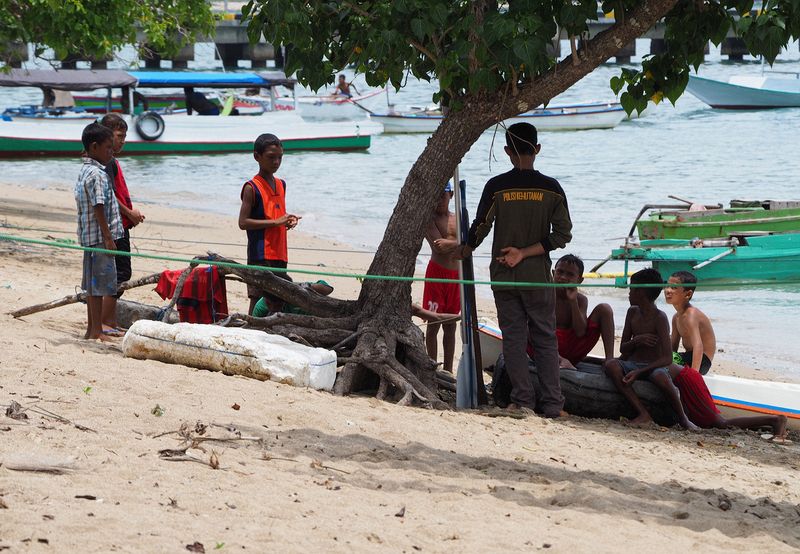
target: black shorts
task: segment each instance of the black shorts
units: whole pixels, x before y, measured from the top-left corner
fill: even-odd
[[[700,368],[694,368],[702,375],[707,374],[712,364],[711,360],[704,354],[703,355]],[[680,353],[682,360],[683,364],[691,367],[693,356],[693,351],[688,351]]]
[[[132,275],[131,256],[115,256],[115,260],[117,275],[117,283],[118,285],[129,280]],[[115,241],[117,251],[127,252],[131,252],[130,243],[130,234],[128,229],[124,229],[123,237]],[[115,295],[117,299],[122,296],[122,292],[119,292]]]

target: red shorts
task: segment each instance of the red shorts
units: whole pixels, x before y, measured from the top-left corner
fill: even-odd
[[[440,313],[459,314],[461,309],[460,298],[460,286],[456,283],[450,283],[430,282],[426,281],[424,286],[423,301],[423,308],[436,313]],[[448,270],[430,259],[425,276],[426,278],[449,279],[459,279],[459,274],[458,270]]]
[[[557,328],[556,333],[558,341],[558,347],[559,355],[564,358],[575,364],[584,359],[597,343],[601,335],[600,326],[598,323],[589,319],[587,323],[586,333],[581,337],[577,336],[572,328]]]
[[[687,415],[692,422],[700,427],[705,428],[713,427],[720,413],[713,400],[701,374],[696,370],[686,365],[675,378],[675,384],[679,390],[681,399]]]

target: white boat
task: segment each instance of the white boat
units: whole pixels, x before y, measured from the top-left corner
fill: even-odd
[[[309,119],[342,120],[362,119],[366,117],[369,111],[360,104],[364,101],[385,92],[385,88],[363,94],[350,97],[343,95],[320,95],[300,96],[296,97],[296,105],[302,117]],[[288,109],[295,104],[295,99],[288,97],[279,97],[276,102],[278,109]]]
[[[149,111],[137,116],[125,115],[130,128],[126,144],[126,155],[162,155],[200,153],[252,152],[252,144],[256,137],[265,132],[275,133],[282,141],[286,150],[362,150],[369,147],[372,135],[380,132],[379,126],[368,122],[354,123],[337,123],[307,122],[293,111],[276,111],[250,117],[188,115],[184,113],[158,113]],[[109,89],[109,105],[111,87],[123,87],[123,97],[130,97],[136,84],[152,88],[190,88],[194,86],[207,88],[266,87],[270,83],[261,75],[250,73],[138,72],[133,74],[120,71],[61,70],[57,71],[12,70],[6,74],[0,73],[0,86],[34,86],[56,88],[63,90],[84,90]],[[44,126],[36,119],[3,116],[0,120],[0,158],[15,158],[37,156],[78,156],[82,150],[80,127],[86,120],[51,117]]]
[[[782,72],[769,72],[759,75],[742,75],[730,77],[727,82],[703,78],[690,75],[686,90],[705,103],[713,108],[746,110],[755,109],[767,109],[793,107],[800,107],[800,73]]]
[[[538,131],[565,131],[613,128],[626,118],[626,113],[619,103],[590,103],[538,108],[506,120],[503,124],[508,125],[521,122],[527,122],[536,126]],[[374,113],[370,115],[371,120],[383,123],[385,133],[432,133],[437,129],[443,118],[441,110],[428,108],[401,112]]]
[[[762,415],[783,415],[787,417],[787,427],[800,432],[800,384],[739,378],[710,373],[703,376],[715,404],[725,417],[736,417]],[[484,368],[494,364],[502,350],[502,333],[496,323],[489,321],[481,321],[479,325],[480,344]]]

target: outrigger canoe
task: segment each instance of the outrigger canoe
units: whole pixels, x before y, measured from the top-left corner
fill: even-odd
[[[761,415],[783,415],[787,417],[788,427],[800,432],[800,384],[747,379],[710,373],[703,376],[714,402],[725,417],[735,417]],[[562,369],[560,373],[562,389],[566,399],[565,410],[570,413],[586,417],[616,417],[633,415],[627,402],[616,390],[613,384],[602,372],[597,359],[588,358],[586,362],[579,363],[576,370]],[[649,382],[637,381],[634,385],[636,392],[644,401],[656,421],[670,426],[675,420],[668,405],[659,391]],[[494,322],[485,321],[479,324],[480,340],[485,368],[494,364],[502,350],[502,333]]]
[[[767,232],[775,232],[800,231],[800,201],[786,201],[766,200],[762,201],[732,200],[726,209],[720,204],[700,210],[691,210],[688,203],[681,205],[648,205],[643,208],[635,224],[640,239],[699,239],[726,237],[731,234],[756,231]],[[650,211],[645,217],[641,217],[646,211]]]
[[[527,122],[536,126],[538,131],[568,131],[594,129],[609,129],[615,127],[627,117],[624,110],[619,103],[590,103],[542,108],[538,108],[504,121],[506,125],[522,122]],[[384,113],[369,114],[371,119],[382,124],[386,133],[432,133],[437,129],[444,117],[440,110],[433,108],[420,108],[420,109],[401,112],[391,111]]]
[[[286,150],[364,150],[370,146],[371,134],[380,131],[374,125],[350,123],[307,123],[297,113],[278,111],[252,117],[188,115],[184,113],[160,113],[149,111],[139,115],[125,114],[130,129],[126,143],[126,155],[158,155],[245,152],[252,152],[253,139],[265,132],[271,132],[280,137]],[[110,101],[112,88],[122,87],[124,95],[132,100],[134,87],[167,88],[199,87],[210,88],[253,87],[269,87],[271,82],[265,75],[253,73],[137,72],[78,70],[12,70],[5,74],[0,73],[0,86],[34,86],[65,90],[88,90],[107,89]],[[45,125],[23,118],[4,116],[0,121],[0,158],[15,158],[42,156],[78,156],[82,150],[79,121],[53,118]]]
[[[800,232],[791,233],[759,234],[735,234],[723,239],[666,240],[626,240],[624,245],[612,251],[611,259],[626,262],[625,278],[628,274],[627,262],[648,262],[666,279],[676,271],[690,271],[702,282],[772,281],[776,282],[800,279]]]

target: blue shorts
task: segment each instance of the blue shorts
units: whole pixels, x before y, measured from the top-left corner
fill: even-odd
[[[635,370],[645,367],[650,364],[644,362],[640,362],[617,359],[625,376]],[[649,373],[648,378],[652,381],[654,376],[658,374],[663,373],[667,378],[671,378],[667,367],[659,367],[654,369]]]
[[[90,296],[96,297],[101,296],[115,296],[117,292],[117,280],[115,256],[98,252],[94,252],[84,251],[83,266],[82,288]],[[103,244],[92,246],[96,248],[103,248]]]

